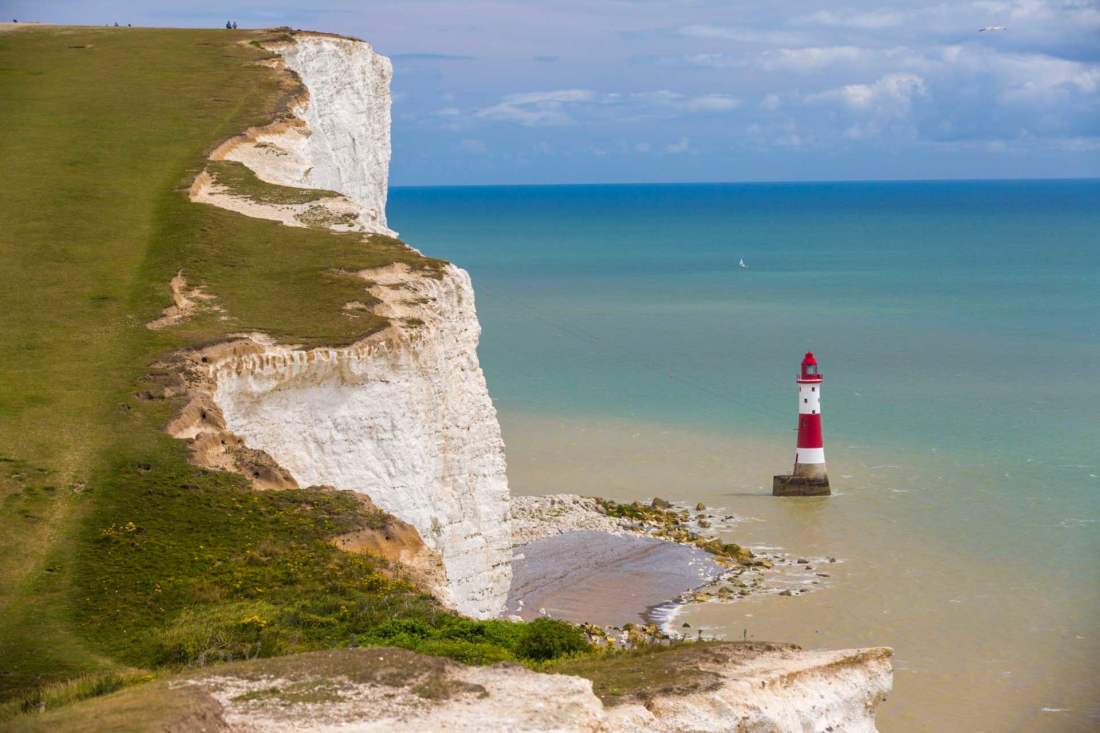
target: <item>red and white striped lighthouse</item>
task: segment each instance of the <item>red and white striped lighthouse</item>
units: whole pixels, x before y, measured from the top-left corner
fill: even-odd
[[[773,496],[808,496],[827,495],[831,493],[826,469],[821,422],[821,387],[823,379],[818,367],[817,361],[812,352],[806,352],[801,364],[801,369],[797,380],[799,395],[799,419],[794,468],[790,475],[774,476],[773,481]]]

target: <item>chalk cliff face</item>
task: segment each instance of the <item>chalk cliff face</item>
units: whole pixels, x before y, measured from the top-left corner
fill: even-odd
[[[507,483],[500,430],[476,356],[479,329],[469,277],[464,271],[449,265],[440,280],[399,270],[363,273],[377,283],[371,290],[385,298],[387,277],[404,287],[396,300],[383,306],[383,312],[414,313],[420,322],[415,328],[393,327],[388,334],[350,347],[303,350],[268,345],[261,352],[225,359],[210,369],[216,388],[214,400],[223,413],[226,427],[249,446],[266,452],[301,485],[329,485],[365,493],[381,508],[416,527],[426,545],[441,554],[448,581],[443,600],[460,611],[478,617],[496,616],[503,608],[511,578]]]
[[[269,126],[230,141],[212,157],[238,161],[250,167],[262,181],[282,185],[339,192],[360,207],[363,230],[394,234],[387,228],[385,215],[390,157],[391,96],[388,90],[393,71],[389,58],[374,52],[370,45],[362,41],[322,35],[296,34],[293,42],[270,46],[281,54],[284,67],[296,73],[306,87],[309,96],[299,100],[292,109],[297,119],[287,124]]]
[[[368,43],[339,38],[299,35],[295,43],[281,49],[284,63],[305,82],[310,94],[309,102],[299,114],[305,120],[308,130],[308,155],[311,165],[305,172],[301,186],[337,191],[376,212],[380,226],[386,226],[385,212],[390,158],[391,98],[388,90],[393,70],[389,58],[374,52]]]
[[[193,440],[193,446],[214,446],[206,462],[241,469],[236,440],[244,443],[252,458],[278,465],[267,484],[279,485],[281,469],[300,486],[323,485],[367,494],[376,505],[416,528],[427,547],[440,554],[447,579],[440,598],[460,612],[481,618],[502,612],[511,578],[508,491],[500,430],[476,354],[480,331],[469,275],[451,265],[430,273],[394,266],[360,273],[365,287],[379,302],[372,310],[390,319],[390,327],[349,347],[302,349],[277,345],[260,334],[246,336],[228,348],[208,349],[196,367],[203,372],[201,406],[190,411],[204,417],[172,433]],[[384,211],[390,150],[390,62],[363,42],[321,35],[296,34],[294,41],[274,47],[309,93],[293,107],[297,118],[252,130],[222,145],[211,158],[239,161],[270,183],[331,191],[359,210],[357,231],[387,232]],[[299,226],[294,213],[222,193],[200,175],[191,191],[192,199]],[[319,203],[335,221],[347,212],[325,201]],[[232,446],[235,456],[214,455],[221,445]]]

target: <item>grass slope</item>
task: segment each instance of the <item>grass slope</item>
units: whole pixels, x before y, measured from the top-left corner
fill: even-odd
[[[149,366],[173,350],[222,338],[229,332],[256,329],[295,344],[348,343],[385,325],[379,317],[343,315],[343,303],[365,299],[362,282],[346,273],[399,260],[434,271],[441,263],[417,255],[393,239],[287,227],[188,202],[185,191],[214,145],[242,130],[274,119],[290,91],[274,71],[254,63],[268,54],[252,43],[263,34],[231,31],[65,28],[33,28],[0,34],[0,161],[0,329],[6,349],[0,364],[0,629],[0,699],[16,707],[44,700],[50,684],[91,673],[109,682],[75,685],[95,691],[144,669],[352,644],[386,643],[477,661],[516,658],[530,642],[529,626],[466,621],[446,611],[374,559],[344,554],[328,544],[329,537],[374,521],[345,496],[318,490],[252,493],[239,477],[190,466],[183,444],[161,430],[177,406],[166,400],[137,398],[157,381]],[[168,281],[180,269],[217,298],[227,320],[212,312],[160,332],[144,328],[170,300]]]

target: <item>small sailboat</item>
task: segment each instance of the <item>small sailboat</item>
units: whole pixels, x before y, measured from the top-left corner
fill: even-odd
[[[743,257],[739,259],[738,267],[741,269],[748,269],[748,266],[745,261]]]

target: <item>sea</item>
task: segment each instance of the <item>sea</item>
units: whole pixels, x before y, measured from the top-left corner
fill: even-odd
[[[1100,726],[1100,180],[784,183],[393,188],[388,218],[405,240],[472,273],[483,332],[479,355],[503,428],[513,494],[579,493],[631,500],[656,496],[728,510],[740,519],[723,539],[830,564],[799,594],[684,607],[674,623],[707,636],[793,642],[812,649],[886,645],[894,649],[894,690],[877,715],[883,731],[1096,731]],[[797,410],[795,374],[804,351],[814,351],[824,374],[822,408],[826,455],[834,494],[829,498],[781,499],[770,496],[772,475],[792,468]]]

